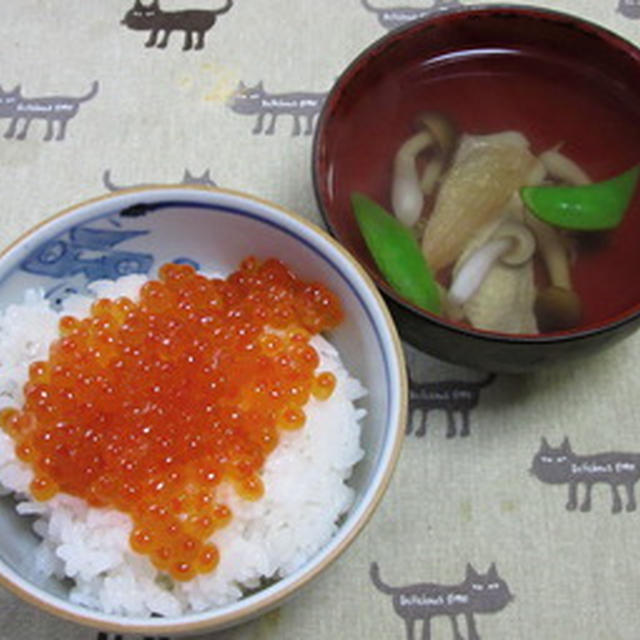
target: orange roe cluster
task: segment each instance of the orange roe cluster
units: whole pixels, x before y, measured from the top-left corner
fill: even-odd
[[[188,265],[164,264],[157,280],[147,282],[141,289],[139,304],[127,298],[95,300],[87,319],[64,316],[60,321],[60,338],[51,345],[49,359],[31,364],[23,409],[5,409],[0,416],[1,425],[15,439],[17,456],[35,470],[30,492],[39,500],[48,500],[60,491],[85,499],[91,506],[116,508],[129,514],[135,524],[129,540],[133,550],[148,555],[157,568],[183,581],[216,568],[219,550],[208,540],[214,531],[230,522],[231,510],[216,500],[216,486],[228,480],[240,496],[250,501],[261,498],[264,488],[259,474],[269,453],[277,446],[280,430],[300,429],[306,421],[304,407],[312,393],[321,400],[330,396],[336,383],[332,373],[316,373],[320,358],[308,341],[313,334],[336,326],[343,317],[338,299],[321,284],[302,282],[281,262],[272,258],[261,263],[250,256],[226,280],[205,278]]]

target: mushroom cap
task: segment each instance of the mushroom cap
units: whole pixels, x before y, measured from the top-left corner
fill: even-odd
[[[551,286],[539,292],[534,305],[534,311],[541,332],[547,332],[571,329],[578,325],[582,316],[582,308],[579,296],[572,290],[556,286]]]
[[[532,232],[523,224],[516,221],[504,221],[493,234],[493,239],[506,238],[511,241],[511,248],[506,252],[501,255],[500,260],[505,264],[511,266],[521,266],[531,259],[536,249],[536,242]]]
[[[415,120],[415,128],[428,130],[436,140],[442,153],[447,156],[453,151],[457,137],[457,132],[453,123],[448,117],[441,113],[436,111],[427,111],[419,113]]]

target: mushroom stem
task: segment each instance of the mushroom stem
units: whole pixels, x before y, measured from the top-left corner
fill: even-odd
[[[535,304],[535,313],[540,330],[544,332],[570,329],[578,324],[582,316],[582,305],[579,297],[572,289],[569,261],[566,249],[557,231],[527,212],[526,221],[536,237],[539,250],[546,267],[551,285],[538,293]]]
[[[426,196],[430,195],[434,192],[436,185],[442,174],[444,163],[444,159],[442,154],[438,154],[429,161],[424,170],[420,182],[420,186],[423,193]]]
[[[453,151],[456,136],[454,127],[447,117],[437,112],[425,112],[418,115],[415,122],[418,132],[403,143],[396,154],[394,161],[391,191],[391,201],[393,212],[402,223],[410,227],[416,224],[420,217],[424,204],[424,197],[434,191],[446,160]],[[436,146],[436,152],[425,168],[422,177],[418,176],[416,164],[417,156],[431,146]]]
[[[572,160],[557,150],[557,148],[553,148],[540,154],[538,158],[542,163],[549,174],[553,177],[563,182],[574,185],[583,185],[590,184],[591,180],[584,170]]]
[[[422,127],[431,133],[438,147],[437,153],[433,156],[424,169],[420,183],[421,188],[425,196],[431,195],[434,191],[439,180],[443,172],[444,167],[454,150],[457,135],[453,124],[444,114],[437,112],[422,112],[416,120],[417,125]]]
[[[433,135],[441,153],[445,158],[451,155],[454,149],[456,138],[457,137],[454,125],[444,114],[434,111],[421,112],[416,119],[416,126],[420,127],[428,131]]]
[[[449,290],[448,298],[451,305],[462,305],[473,296],[484,280],[497,259],[512,247],[511,241],[507,238],[500,238],[495,240],[491,240],[474,252],[463,264]]]
[[[434,138],[430,132],[424,130],[408,138],[400,147],[396,154],[393,165],[393,173],[391,189],[391,203],[393,211],[398,220],[408,227],[413,226],[420,217],[424,203],[424,195],[420,186],[420,179],[417,172],[416,159],[419,154],[435,142]]]
[[[535,186],[543,183],[547,173],[547,169],[544,163],[543,163],[538,156],[534,161],[530,170],[526,177],[525,184],[528,186]],[[515,193],[514,196],[518,200],[520,208],[522,208],[523,204],[519,194]]]
[[[526,223],[533,232],[536,238],[537,243],[548,273],[550,282],[553,286],[569,290],[572,290],[569,261],[565,246],[557,231],[550,226],[528,213],[526,215]]]
[[[507,221],[500,225],[487,242],[470,255],[460,268],[449,291],[449,301],[454,305],[461,305],[471,298],[480,286],[497,260],[501,260],[504,264],[515,267],[520,266],[531,259],[535,250],[535,242],[531,233],[524,225],[514,221]]]

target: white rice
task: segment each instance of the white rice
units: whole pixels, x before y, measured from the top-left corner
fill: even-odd
[[[82,500],[63,493],[46,502],[34,502],[27,490],[33,475],[30,467],[15,457],[13,440],[0,430],[0,482],[6,491],[16,493],[18,513],[38,516],[33,528],[42,539],[35,561],[37,569],[45,574],[72,578],[75,584],[70,593],[71,601],[110,613],[137,616],[163,615],[170,616],[212,608],[241,598],[247,589],[259,587],[262,580],[283,577],[297,570],[331,539],[337,528],[337,522],[353,502],[353,491],[346,483],[353,467],[362,456],[359,422],[365,414],[353,402],[364,395],[364,388],[345,369],[336,350],[323,338],[315,337],[312,343],[320,355],[320,368],[336,374],[337,388],[326,402],[311,399],[306,408],[307,420],[303,430],[282,433],[279,446],[268,458],[262,476],[266,491],[263,498],[255,502],[241,501],[227,485],[219,488],[221,500],[230,506],[234,514],[231,523],[211,536],[221,553],[219,567],[186,583],[173,583],[166,575],[160,574],[146,557],[135,553],[129,548],[130,516],[115,510],[91,508]],[[0,407],[21,406],[23,399],[22,389],[31,362],[47,358],[49,344],[57,337],[58,318],[63,314],[87,315],[92,298],[85,296],[68,297],[61,312],[53,312],[41,291],[29,290],[22,304],[9,306],[0,316]],[[134,275],[111,281],[94,282],[89,288],[98,297],[128,296],[134,300],[146,277]]]

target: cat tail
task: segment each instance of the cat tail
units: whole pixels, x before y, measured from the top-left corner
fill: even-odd
[[[99,83],[97,80],[93,82],[91,87],[88,93],[83,96],[75,99],[78,102],[83,102],[92,99],[98,92],[99,87]]]
[[[223,14],[227,12],[232,8],[233,4],[233,0],[226,0],[226,4],[222,7],[213,11],[217,15]]]
[[[111,180],[111,173],[110,169],[106,169],[103,173],[103,183],[105,188],[110,192],[114,192],[122,190],[122,188],[115,185]]]
[[[370,576],[373,583],[376,587],[380,591],[387,594],[394,594],[397,590],[386,584],[382,581],[380,577],[378,564],[376,562],[372,562],[370,566]]]

